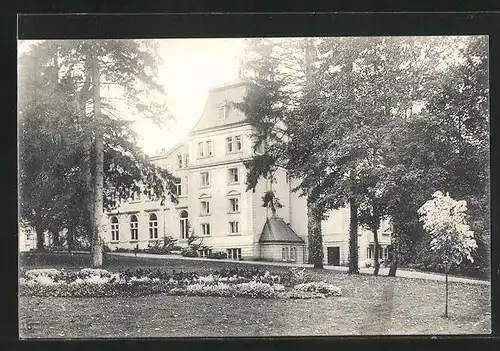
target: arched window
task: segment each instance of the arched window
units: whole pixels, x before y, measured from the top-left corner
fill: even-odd
[[[187,239],[189,235],[188,215],[188,212],[184,210],[182,211],[181,211],[179,215],[180,219],[180,235],[181,239]]]
[[[112,236],[111,240],[114,241],[119,241],[119,224],[118,220],[116,216],[112,216],[110,220],[111,224],[111,236]]]
[[[157,215],[153,213],[151,213],[149,217],[149,231],[150,239],[157,239],[158,237],[158,224]]]
[[[132,215],[130,218],[130,224],[131,236],[131,240],[138,240],[138,219],[136,215]]]

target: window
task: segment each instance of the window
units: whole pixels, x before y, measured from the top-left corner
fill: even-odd
[[[208,223],[205,223],[201,224],[201,229],[202,235],[207,236],[209,236],[211,233],[210,228],[210,224]]]
[[[211,141],[206,141],[206,148],[207,154],[208,156],[212,156],[212,146]]]
[[[31,240],[32,236],[32,232],[31,228],[26,228],[25,231],[25,235],[27,240]],[[116,219],[116,223],[118,222]],[[117,218],[115,217],[114,217],[115,219]],[[113,221],[112,222],[113,224]]]
[[[285,261],[296,261],[297,259],[297,247],[282,247],[282,260]]]
[[[204,200],[200,202],[201,206],[201,215],[209,215],[210,213],[210,202],[208,200]]]
[[[210,176],[208,171],[206,172],[202,172],[200,173],[201,179],[201,185],[202,187],[206,187],[210,185]]]
[[[176,194],[179,196],[183,195],[182,192],[182,184],[180,179],[178,183],[175,183],[176,190]]]
[[[140,201],[141,197],[141,191],[139,190],[140,191],[135,191],[133,192],[131,197],[131,201],[136,202]]]
[[[205,155],[204,148],[204,144],[203,142],[199,142],[198,145],[198,157],[204,157]]]
[[[227,116],[227,111],[228,107],[226,103],[222,103],[217,106],[218,110],[217,118],[220,120],[225,120]]]
[[[200,158],[210,156],[214,155],[213,154],[211,141],[207,141],[205,142],[199,142],[198,145],[198,157]]]
[[[130,224],[131,236],[131,240],[138,240],[138,219],[136,215],[132,215],[130,218]]]
[[[181,211],[179,215],[180,219],[180,235],[182,239],[187,239],[189,235],[188,215],[188,212],[184,210],[182,211]]]
[[[382,256],[384,260],[387,260],[389,256],[389,247],[385,246],[387,247],[383,248],[383,256]]]
[[[259,143],[258,141],[254,147],[256,153],[263,154],[265,151],[265,143],[264,141],[260,141]]]
[[[183,166],[183,164],[182,155],[178,155],[177,157],[178,163],[178,168],[182,168]]]
[[[241,248],[229,248],[231,249],[227,249],[227,258],[230,259],[238,260],[241,259]]]
[[[239,222],[237,221],[231,221],[229,222],[230,226],[230,233],[233,234],[239,234]]]
[[[229,199],[229,212],[231,213],[235,213],[239,212],[239,199],[238,197],[234,197]]]
[[[229,171],[229,182],[231,183],[235,183],[239,182],[238,168],[230,168]]]
[[[290,178],[290,177],[288,172],[285,172],[285,180],[288,185]]]
[[[211,255],[212,253],[212,249],[200,249],[199,251],[198,249],[199,256],[202,257],[207,257]]]
[[[185,154],[184,159],[185,163],[185,167],[188,167],[189,163],[189,154]]]
[[[156,214],[152,213],[149,217],[149,229],[150,239],[157,239],[158,237],[158,222]]]
[[[241,136],[235,136],[233,137],[227,137],[226,140],[226,152],[229,153],[237,152],[242,150],[242,141]]]
[[[367,250],[367,253],[368,259],[372,259],[373,258],[373,254],[374,250],[373,245],[370,245]]]
[[[111,236],[112,236],[111,240],[114,241],[119,241],[119,225],[117,217],[113,216],[112,218],[111,216]],[[29,240],[29,238],[30,232],[27,231],[27,234]]]
[[[236,151],[241,151],[242,149],[242,143],[241,136],[237,136],[235,137]]]
[[[288,259],[288,247],[282,247],[282,259],[283,261],[287,261]]]
[[[226,140],[226,152],[229,153],[233,152],[233,138],[231,137],[227,137]]]

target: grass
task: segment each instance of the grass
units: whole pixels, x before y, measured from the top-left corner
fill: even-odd
[[[341,272],[308,269],[314,280],[324,280],[342,288],[343,296],[318,300],[293,300],[170,296],[161,295],[133,298],[42,298],[20,297],[20,335],[24,338],[91,338],[184,337],[259,336],[336,335],[465,334],[482,334],[491,332],[490,309],[490,286],[456,283],[450,283],[449,318],[444,318],[444,283],[436,281],[365,275],[353,276]],[[170,260],[109,256],[105,260],[105,268],[111,271],[136,267],[183,271],[203,271],[235,265],[235,263],[168,259]],[[21,267],[26,268],[52,267],[70,269],[77,269],[88,266],[88,255],[74,255],[71,260],[65,255],[53,256],[21,257]],[[258,266],[278,273],[287,269],[283,267]]]

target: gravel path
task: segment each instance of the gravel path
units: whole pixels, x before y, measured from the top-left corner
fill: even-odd
[[[234,260],[213,259],[201,258],[195,258],[183,257],[179,255],[164,255],[141,253],[136,254],[132,253],[107,253],[109,254],[119,256],[130,257],[162,259],[191,260],[204,261],[227,262],[235,263]],[[441,274],[429,273],[406,270],[397,268],[397,277],[420,279],[428,280],[445,281],[445,276]],[[303,267],[310,268],[314,267],[310,264],[294,264],[278,262],[256,261],[236,261],[236,263],[257,265],[276,266]],[[448,280],[451,282],[465,283],[470,284],[491,285],[490,281],[452,276],[448,276]],[[347,272],[349,268],[341,266],[325,266],[323,267],[328,270],[340,271]],[[360,273],[367,274],[373,274],[373,268],[360,268]],[[379,275],[388,275],[389,268],[381,268],[379,270]]]

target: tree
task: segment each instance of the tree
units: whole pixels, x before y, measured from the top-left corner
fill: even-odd
[[[418,211],[425,229],[431,237],[430,248],[434,253],[440,257],[445,265],[446,282],[445,309],[445,317],[448,317],[448,266],[451,261],[459,265],[465,257],[473,263],[472,252],[477,248],[477,244],[474,238],[474,233],[469,227],[466,221],[467,202],[463,200],[457,201],[451,198],[448,193],[445,196],[442,192],[438,191],[433,194],[433,199],[426,202]]]
[[[311,155],[314,149],[313,138],[306,138],[312,132],[305,125],[315,125],[321,128],[315,121],[319,116],[313,114],[313,110],[296,110],[297,96],[307,95],[302,93],[298,94],[294,92],[300,84],[301,78],[293,74],[295,71],[284,65],[282,60],[283,48],[277,40],[259,39],[252,42],[253,56],[246,66],[251,73],[249,88],[243,102],[236,105],[245,113],[247,120],[255,129],[255,149],[262,143],[266,144],[265,152],[254,156],[252,160],[245,164],[249,171],[247,175],[247,190],[254,189],[259,179],[264,178],[272,179],[274,174],[278,168],[285,168],[291,176],[301,180],[300,184],[292,191],[301,191],[301,195],[307,196],[308,212],[308,236],[310,248],[310,259],[316,268],[323,268],[323,254],[321,230],[321,221],[325,212],[324,206],[319,201],[314,192],[315,183],[319,175],[316,171],[317,167],[309,168],[316,160],[310,157],[305,165],[299,159],[304,160],[304,154]],[[310,42],[306,41],[301,49],[305,51],[304,58],[308,61],[305,65],[307,76],[312,73],[313,68],[311,63],[312,47]],[[293,116],[301,115],[300,121],[304,122],[306,118],[310,117],[308,123],[297,123]],[[308,141],[309,145],[302,144],[302,149],[298,152],[294,148],[302,141]],[[312,81],[306,77],[306,86]],[[304,177],[305,173],[311,177]],[[316,149],[316,155],[320,154]]]
[[[270,176],[277,167],[285,167],[300,183],[294,190],[307,197],[310,253],[317,252],[318,266],[322,256],[320,224],[330,210],[350,205],[349,272],[358,273],[357,241],[359,224],[372,230],[377,247],[377,232],[383,219],[390,218],[393,225],[390,275],[395,275],[399,261],[406,260],[409,254],[415,254],[411,244],[418,241],[422,231],[416,210],[435,188],[450,189],[469,198],[471,204],[476,204],[478,216],[488,205],[484,190],[487,182],[487,149],[478,146],[487,134],[487,78],[484,40],[453,37],[445,38],[389,38],[320,38],[313,40],[302,39],[288,49],[296,55],[302,49],[305,72],[302,76],[279,61],[283,51],[282,42],[264,39],[255,50],[260,53],[252,62],[253,75],[251,88],[241,107],[257,131],[258,142],[267,141],[268,148],[264,155],[258,155],[250,162],[247,182],[250,190],[261,176]],[[457,139],[457,130],[465,133],[468,125],[474,131]],[[475,172],[464,172],[466,165]],[[373,273],[378,273],[378,262]]]
[[[30,106],[38,100],[47,105],[46,111],[61,125],[61,134],[66,141],[71,140],[75,147],[74,162],[59,173],[64,175],[66,184],[78,185],[72,199],[85,198],[86,206],[77,201],[77,208],[88,220],[82,221],[93,240],[93,266],[102,266],[102,224],[103,209],[115,207],[120,200],[129,198],[132,193],[142,190],[139,185],[143,184],[145,193],[163,202],[168,194],[175,202],[174,178],[168,172],[153,165],[136,145],[135,134],[130,130],[129,123],[116,115],[118,106],[116,97],[102,95],[101,86],[117,85],[125,99],[120,102],[135,106],[139,113],[161,124],[165,119],[165,108],[154,99],[155,93],[162,94],[161,86],[155,81],[157,59],[151,44],[139,41],[109,40],[103,41],[69,40],[65,41],[46,41],[34,47],[23,59],[27,63],[25,73],[28,79],[51,76],[50,85],[54,87],[66,86],[67,90],[66,96],[49,89],[48,96],[34,98],[40,89],[33,91],[28,84],[21,91],[26,111],[26,116],[31,116],[50,131],[49,119]],[[35,202],[40,202],[47,213],[70,213],[74,219],[76,214],[61,208],[47,205],[55,203],[53,195],[45,198],[34,192]],[[36,138],[31,135],[21,149],[21,160],[36,160],[38,165],[44,161],[26,145],[36,145]],[[71,115],[51,101],[63,96],[67,105],[72,107]],[[42,174],[41,170],[25,167],[24,174]],[[27,124],[22,129],[28,136],[32,131],[32,127]],[[28,204],[25,214],[37,207]],[[21,188],[26,187],[29,182],[23,178]],[[51,165],[54,161],[50,158],[46,164]],[[67,195],[68,187],[64,187]]]
[[[454,186],[448,188],[452,196],[465,199],[468,205],[468,220],[476,235],[478,249],[474,251],[474,262],[476,266],[471,268],[477,271],[477,267],[485,272],[489,270],[490,225],[489,210],[490,197],[489,192],[490,179],[489,172],[489,100],[488,67],[488,39],[484,36],[467,38],[465,45],[461,50],[458,63],[449,69],[436,93],[429,103],[428,112],[432,121],[444,131],[449,144],[449,153],[442,163],[443,167],[446,171],[446,181]]]
[[[469,222],[476,233],[478,249],[474,251],[475,261],[480,267],[488,267],[488,241],[482,238],[489,238],[488,198],[488,119],[487,40],[483,37],[452,39],[454,50],[447,55],[454,58],[451,64],[444,65],[445,61],[439,59],[438,54],[441,50],[439,44],[433,47],[434,66],[446,68],[436,68],[424,74],[430,78],[421,82],[424,88],[420,95],[422,111],[413,113],[410,118],[401,119],[399,125],[391,137],[392,151],[385,153],[384,162],[390,172],[385,179],[392,179],[390,190],[390,215],[393,225],[393,245],[395,256],[391,263],[390,275],[395,275],[398,261],[413,262],[420,262],[424,259],[432,260],[432,256],[426,255],[429,246],[417,217],[417,210],[436,188],[446,189],[454,196],[466,199],[469,205]],[[416,252],[420,246],[422,253]]]
[[[458,55],[458,49],[466,40],[455,38],[349,38],[327,39],[320,46],[322,61],[321,89],[326,91],[322,109],[330,118],[331,123],[327,134],[336,136],[326,148],[331,155],[331,165],[337,167],[339,178],[330,180],[335,185],[327,189],[341,200],[347,192],[351,210],[351,234],[355,232],[353,223],[359,223],[373,231],[374,245],[378,246],[376,233],[383,218],[390,216],[393,223],[393,257],[390,274],[395,276],[399,252],[398,246],[405,240],[406,229],[414,225],[418,200],[428,196],[430,189],[435,189],[437,184],[453,184],[438,171],[445,166],[453,151],[448,144],[445,132],[432,128],[428,122],[428,105],[439,92],[441,84],[450,70],[446,58]],[[350,260],[355,257],[356,248],[353,244],[357,240],[351,235],[350,240]],[[429,155],[439,154],[435,161],[431,161],[433,172],[429,172]],[[436,137],[437,142],[431,142],[433,150],[423,140]],[[375,275],[378,271],[378,250],[375,250]],[[415,149],[422,160],[415,162],[414,157]],[[355,262],[350,262],[350,270],[355,270]],[[408,209],[408,201],[412,204],[413,210]],[[427,133],[423,138],[415,137]],[[421,185],[420,190],[415,184]]]
[[[43,250],[43,238],[46,231],[57,234],[71,220],[77,221],[80,217],[76,213],[82,198],[71,194],[78,195],[78,180],[75,172],[68,171],[75,168],[78,155],[78,146],[70,137],[76,133],[75,125],[70,122],[75,118],[76,111],[71,101],[72,86],[66,81],[59,82],[55,50],[42,50],[38,57],[43,64],[30,55],[21,56],[19,63],[20,76],[19,83],[19,154],[20,210],[21,217],[34,227],[38,237],[37,248]]]
[[[262,206],[271,209],[272,215],[274,217],[276,217],[276,212],[278,208],[282,208],[284,206],[280,203],[279,198],[276,197],[275,191],[271,190],[269,190],[263,195],[262,200]]]

